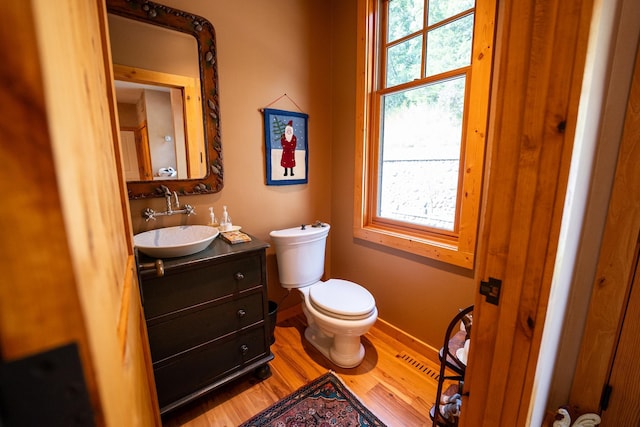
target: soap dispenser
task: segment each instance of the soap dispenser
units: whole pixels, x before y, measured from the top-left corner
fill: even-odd
[[[232,222],[227,210],[227,205],[223,206],[223,211],[222,218],[220,224],[221,231],[228,231],[232,229]]]
[[[219,226],[217,218],[215,216],[213,207],[209,207],[210,216],[210,220],[208,225],[212,227],[217,227]]]

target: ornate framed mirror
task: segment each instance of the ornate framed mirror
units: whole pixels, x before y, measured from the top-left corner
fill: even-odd
[[[167,191],[176,192],[181,195],[193,195],[219,192],[223,185],[223,174],[216,45],[214,28],[208,20],[190,13],[145,0],[107,0],[107,7],[121,138],[129,198],[164,197]]]

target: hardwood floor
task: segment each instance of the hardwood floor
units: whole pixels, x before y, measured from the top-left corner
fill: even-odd
[[[261,382],[249,375],[217,390],[199,401],[168,414],[163,421],[165,427],[228,427],[237,426],[248,419],[309,382],[330,370],[334,371],[373,413],[389,426],[431,426],[429,415],[436,391],[439,366],[375,326],[362,339],[366,354],[363,363],[354,369],[343,369],[332,364],[305,340],[303,335],[307,320],[300,314],[278,322],[275,333],[276,341],[271,348],[275,358],[270,364],[273,375]]]

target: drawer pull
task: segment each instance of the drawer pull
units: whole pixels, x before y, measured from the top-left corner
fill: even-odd
[[[242,309],[239,309],[237,312],[237,314],[238,318],[242,318],[246,315],[246,311]]]
[[[161,259],[156,259],[155,262],[145,263],[140,263],[138,266],[139,270],[142,271],[151,269],[155,269],[156,271],[156,277],[160,277],[164,276],[165,270],[164,272],[164,267],[163,260]]]
[[[249,349],[249,347],[247,345],[243,344],[240,348],[242,355],[246,355],[248,353]]]
[[[236,272],[234,276],[237,281],[243,280],[244,278],[244,274],[240,272]]]

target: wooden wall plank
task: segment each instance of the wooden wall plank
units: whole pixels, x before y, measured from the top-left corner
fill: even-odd
[[[69,256],[70,250],[66,237],[66,226],[62,212],[50,131],[39,59],[34,50],[37,43],[31,2],[1,2],[0,7],[0,56],[4,64],[0,69],[0,105],[4,106],[0,119],[0,129],[5,140],[0,146],[0,160],[4,166],[0,172],[0,188],[5,206],[0,212],[2,235],[0,246],[2,277],[0,284],[0,349],[4,360],[9,361],[71,342],[78,342],[82,358],[88,358],[88,350],[80,305],[75,290],[76,281]],[[91,380],[93,368],[89,365],[84,367],[90,390],[96,386]]]
[[[0,221],[9,226],[4,229],[0,252],[4,279],[0,285],[0,345],[3,360],[9,360],[71,342],[78,344],[84,372],[97,425],[160,425],[159,411],[153,405],[154,389],[149,387],[149,358],[141,323],[141,308],[138,300],[126,187],[120,166],[114,114],[115,110],[106,32],[106,8],[103,0],[63,0],[55,1],[0,2],[0,50],[3,60],[1,75],[5,83],[0,89],[0,99],[6,108],[0,119],[0,130],[12,139],[0,149],[0,160],[8,166],[1,171],[0,188],[10,209],[1,209]]]

